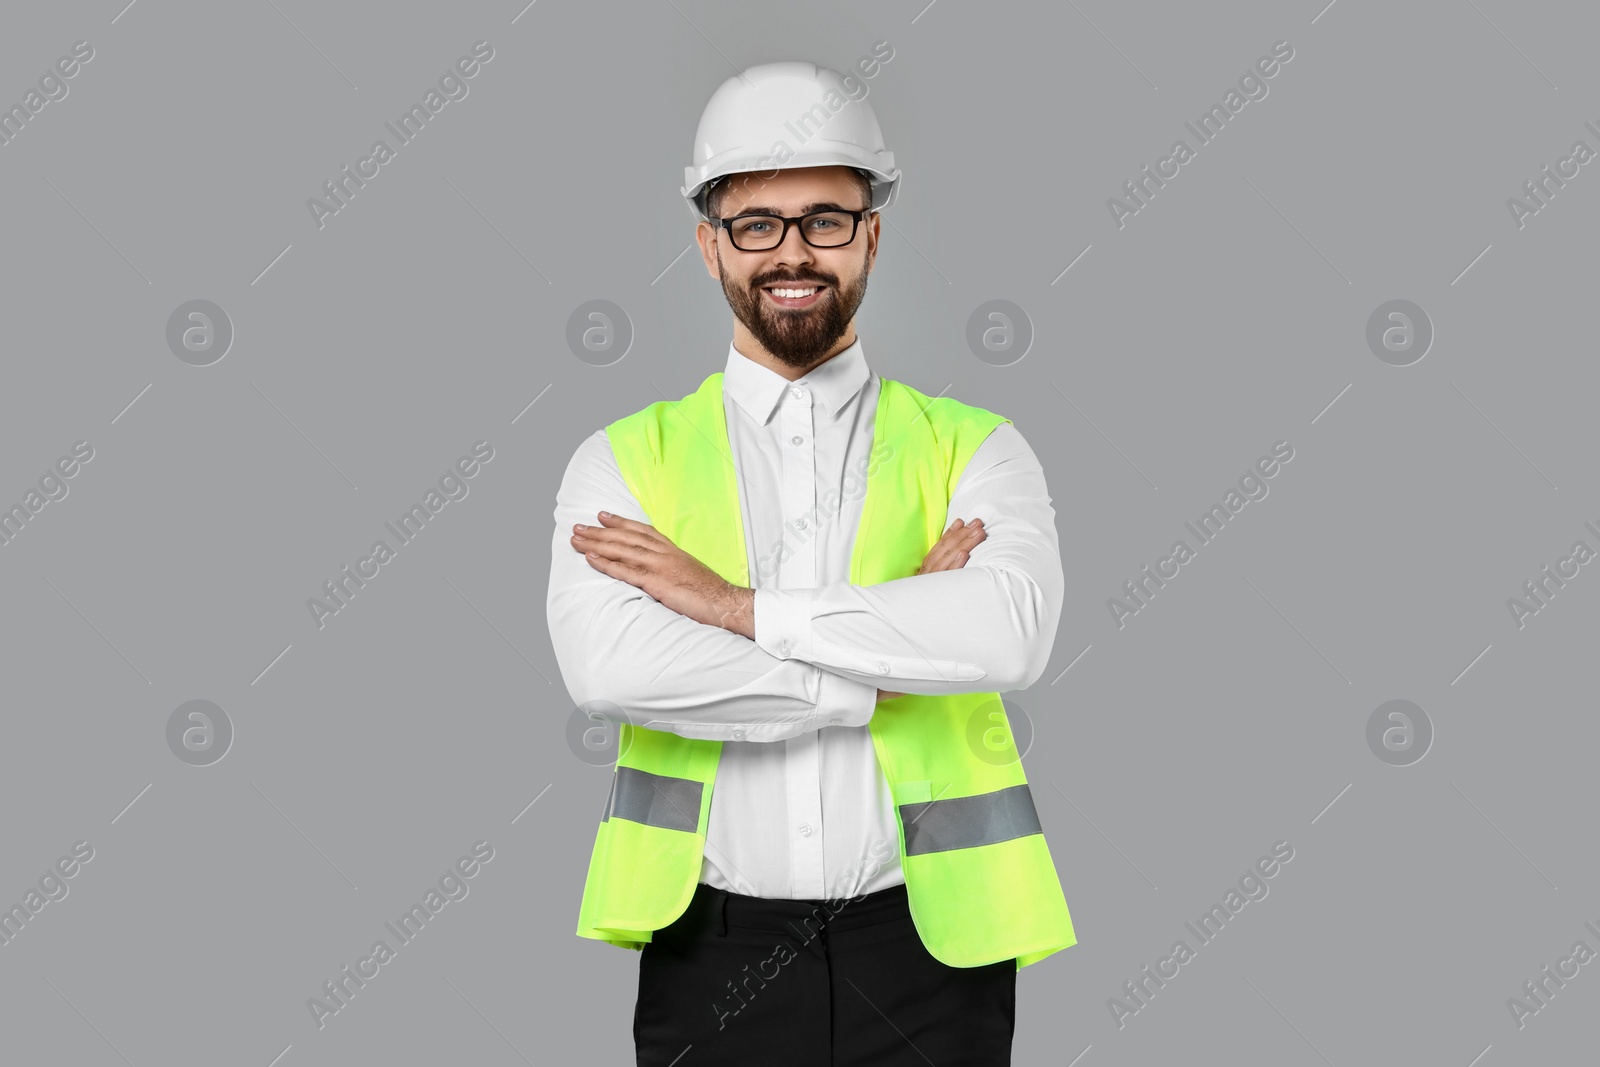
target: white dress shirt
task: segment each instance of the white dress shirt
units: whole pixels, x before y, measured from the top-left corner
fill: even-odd
[[[869,370],[859,341],[793,383],[729,347],[723,383],[725,412],[745,527],[756,640],[692,621],[629,584],[592,568],[570,542],[574,524],[599,525],[598,510],[650,523],[620,473],[604,428],[578,445],[558,491],[547,612],[554,652],[573,701],[609,700],[639,726],[722,742],[700,881],[739,894],[794,899],[837,899],[902,884],[894,806],[866,725],[875,711],[877,690],[924,694],[1019,690],[1030,686],[1046,669],[1060,613],[1064,585],[1053,512],[1039,460],[1013,425],[1002,423],[982,442],[958,481],[945,522],[983,518],[986,536],[963,568],[865,586],[849,585],[849,563],[861,511],[880,380]]]

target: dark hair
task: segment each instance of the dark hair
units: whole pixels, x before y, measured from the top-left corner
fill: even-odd
[[[713,218],[717,217],[721,202],[730,186],[729,176],[715,181],[710,187],[706,195],[707,214]],[[856,180],[870,211],[873,198],[873,187],[871,177],[864,171],[851,167],[851,174]]]

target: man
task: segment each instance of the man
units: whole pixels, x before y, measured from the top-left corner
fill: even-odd
[[[633,1027],[639,1065],[1009,1064],[1017,970],[1075,943],[1071,920],[997,693],[1030,686],[1045,670],[1059,616],[1063,582],[1052,508],[1037,458],[1004,417],[872,374],[854,325],[899,175],[871,110],[840,74],[806,62],[754,66],[718,88],[701,119],[684,194],[696,211],[698,248],[735,315],[725,367],[682,400],[654,404],[591,435],[573,455],[558,495],[548,611],[554,649],[573,699],[620,720],[618,757],[581,904],[578,934],[643,951]],[[797,151],[774,152],[797,116],[812,116],[811,135]]]

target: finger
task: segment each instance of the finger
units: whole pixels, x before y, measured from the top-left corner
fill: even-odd
[[[961,544],[969,542],[972,528],[956,525],[963,521],[958,519],[929,552],[919,573],[929,573],[952,568],[955,564],[953,554]]]
[[[644,531],[618,526],[608,527],[576,523],[573,527],[574,532],[598,539],[612,538],[621,540],[630,539],[641,541],[648,539]]]
[[[589,526],[575,523],[573,539],[582,539],[593,545],[600,544],[611,546],[631,546],[641,550],[656,551],[664,551],[667,543],[660,540],[651,539],[648,535],[640,531]]]
[[[920,574],[959,567],[965,561],[957,562],[953,554],[961,548],[970,548],[981,542],[986,535],[982,528],[982,519],[976,519],[971,522],[959,518],[954,520],[936,544],[931,548],[918,572]]]
[[[603,539],[590,536],[575,535],[570,539],[574,549],[587,555],[591,553],[608,560],[616,562],[625,562],[637,567],[653,554],[651,549],[614,539]]]
[[[937,547],[947,556],[962,548],[969,548],[983,539],[986,535],[981,526],[968,524],[963,527],[948,533]]]
[[[603,528],[624,531],[630,531],[651,540],[659,539],[662,535],[650,524],[622,517],[606,512],[598,512],[597,517]]]
[[[619,571],[619,566],[616,561],[611,560],[593,551],[584,551],[586,561],[593,569],[615,577],[621,577],[620,573],[613,573]]]
[[[634,543],[645,544],[662,551],[676,547],[673,542],[650,524],[606,513],[599,518],[604,525],[596,529],[614,536],[626,536],[633,539]]]
[[[953,548],[942,555],[936,566],[929,567],[929,572],[959,569],[963,568],[970,559],[970,549],[982,541],[982,536],[975,538],[969,539],[969,544],[963,548]]]
[[[949,564],[953,549],[951,539],[942,539],[930,551],[925,559],[922,570],[918,573],[928,573],[945,569]]]
[[[954,545],[960,545],[966,543],[969,538],[982,531],[981,520],[974,520],[969,522],[964,520],[958,520],[959,525],[953,524],[942,539]]]
[[[608,557],[616,555],[622,543],[614,540],[604,539],[594,536],[595,528],[587,528],[584,534],[574,534],[569,538],[569,542],[575,550],[581,553],[598,552]]]
[[[595,570],[641,589],[645,589],[650,576],[648,571],[633,565],[627,561],[608,558],[597,552],[585,552],[585,561]]]
[[[610,560],[627,564],[641,571],[649,571],[655,563],[664,559],[666,555],[649,543],[641,544],[612,538],[602,539],[585,537],[574,543],[586,552],[592,552]]]
[[[580,554],[608,560],[612,560],[619,557],[617,546],[590,539],[574,536],[571,540],[572,547]]]

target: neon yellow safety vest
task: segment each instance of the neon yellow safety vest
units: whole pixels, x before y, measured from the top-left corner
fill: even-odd
[[[1019,969],[1076,943],[1070,915],[997,692],[929,696],[909,694],[878,703],[868,728],[896,808],[901,864],[913,923],[930,954],[948,966],[973,967],[1015,957]],[[684,912],[699,880],[721,743],[622,723],[610,795],[598,829],[582,897],[577,935],[637,950]],[[850,583],[865,586],[914,575],[943,531],[950,497],[974,451],[1004,417],[945,397],[936,398],[882,377],[862,511],[850,567]],[[745,534],[724,408],[721,371],[680,401],[660,401],[606,427],[622,476],[656,529],[728,581],[749,588]]]

